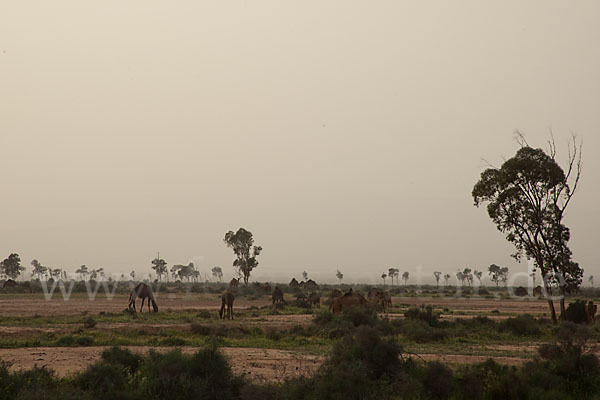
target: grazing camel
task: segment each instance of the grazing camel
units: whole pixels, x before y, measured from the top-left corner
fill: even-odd
[[[358,293],[348,292],[342,296],[335,299],[331,307],[334,314],[338,314],[342,312],[346,311],[352,308],[364,306],[368,303],[368,300],[363,296]]]
[[[384,314],[386,311],[387,300],[383,291],[375,289],[370,289],[367,295],[367,300],[373,303],[382,307]]]
[[[234,289],[238,289],[239,284],[239,280],[233,277],[229,284],[230,288]]]
[[[313,305],[319,308],[320,308],[320,294],[315,292],[312,292],[308,297],[308,301],[311,307],[311,309]]]
[[[148,285],[144,283],[139,283],[131,292],[129,298],[129,304],[128,308],[131,309],[133,305],[133,310],[137,312],[135,304],[137,298],[141,298],[142,302],[140,308],[140,312],[143,312],[144,301],[148,298],[148,312],[150,312],[150,303],[152,303],[153,308],[154,312],[158,312],[158,307],[153,294],[152,288]]]
[[[285,299],[284,301],[283,293],[280,288],[276,286],[272,294],[272,304],[274,305],[280,303],[286,304]]]
[[[220,319],[229,319],[234,320],[233,314],[233,310],[234,296],[230,289],[226,289],[221,296],[222,304],[219,313]],[[225,307],[227,308],[225,313]]]

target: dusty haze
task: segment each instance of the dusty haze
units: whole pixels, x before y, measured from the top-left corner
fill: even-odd
[[[26,266],[35,257],[47,266],[74,269],[82,264],[112,272],[147,271],[158,250],[170,265],[194,261],[203,273],[219,264],[230,278],[233,253],[221,242],[226,231],[246,227],[264,249],[254,279],[288,280],[306,270],[314,279],[334,281],[336,268],[345,273],[345,281],[377,281],[390,265],[411,273],[419,264],[429,277],[433,270],[452,272],[465,267],[484,269],[492,262],[525,271],[509,257],[513,250],[482,209],[474,208],[471,190],[485,166],[481,157],[498,164],[515,153],[514,130],[523,130],[532,146],[544,146],[550,127],[555,133],[562,158],[571,131],[584,141],[584,173],[582,186],[568,213],[574,256],[588,274],[600,273],[597,251],[600,139],[600,2],[506,1],[495,3],[476,1],[302,1],[205,2],[201,1],[4,1],[0,7],[0,257],[17,251]]]

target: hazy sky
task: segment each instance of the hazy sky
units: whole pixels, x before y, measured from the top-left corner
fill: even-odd
[[[420,265],[429,276],[433,270],[453,272],[464,267],[483,269],[493,263],[526,270],[509,257],[513,250],[482,209],[474,208],[471,191],[485,165],[481,157],[498,164],[518,150],[512,132],[522,130],[532,145],[544,146],[550,127],[555,133],[563,159],[569,135],[574,131],[584,142],[584,173],[582,185],[567,214],[574,257],[589,273],[600,273],[598,252],[600,152],[600,2],[594,1],[309,1],[33,1],[1,1],[0,7],[0,257],[18,251],[26,265],[35,257],[45,265],[73,270],[82,264],[112,272],[147,271],[158,250],[170,265],[195,261],[202,273],[219,264],[230,278],[233,254],[222,242],[225,231],[246,227],[264,249],[255,278],[286,281],[306,270],[317,280],[335,280],[335,269],[343,270],[348,281],[375,281],[390,265],[410,272]]]

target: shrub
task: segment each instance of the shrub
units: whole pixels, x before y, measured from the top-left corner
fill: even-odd
[[[208,336],[212,334],[213,330],[210,326],[201,324],[191,324],[191,331],[195,334],[199,335]]]
[[[419,308],[413,307],[406,311],[404,315],[406,319],[416,320],[420,320],[425,322],[431,326],[437,326],[439,321],[440,316],[440,312],[434,312],[432,306],[428,306],[424,308],[423,307]]]
[[[126,349],[122,349],[118,347],[113,347],[103,351],[101,356],[103,361],[107,363],[112,365],[121,367],[129,373],[132,374],[137,371],[142,360],[141,356],[130,351]]]
[[[356,327],[364,325],[372,327],[377,324],[378,318],[375,310],[367,307],[356,307],[348,310],[344,312],[341,316],[342,319],[350,322]]]
[[[233,399],[238,397],[243,381],[233,375],[232,371],[226,359],[215,346],[210,346],[191,356],[185,355],[177,350],[163,354],[151,351],[140,369],[140,373],[143,377],[141,391],[150,398],[157,399],[187,398],[202,399]]]
[[[439,362],[429,362],[427,365],[423,373],[422,380],[424,389],[432,399],[446,399],[450,396],[454,377],[451,369]]]
[[[510,332],[516,335],[521,336],[535,336],[540,334],[541,330],[539,325],[535,318],[528,314],[515,317],[511,317],[500,323],[500,330]]]
[[[94,328],[97,324],[97,323],[93,318],[92,316],[88,316],[87,318],[83,320],[84,327],[87,329],[89,329]]]
[[[80,336],[82,337],[78,337],[75,339],[75,343],[79,346],[92,346],[94,342],[94,338],[92,337],[84,336]]]
[[[587,319],[586,302],[582,300],[576,300],[576,301],[569,303],[565,311],[565,320],[575,323],[587,323]]]
[[[211,313],[207,310],[203,310],[199,312],[198,312],[196,316],[199,318],[204,319],[211,319],[212,317]]]
[[[161,340],[160,341],[160,345],[165,346],[184,346],[188,344],[188,343],[185,339],[175,336],[171,336],[173,337],[167,337]]]

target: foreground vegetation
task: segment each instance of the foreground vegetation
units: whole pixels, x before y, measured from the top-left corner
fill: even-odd
[[[341,325],[348,324],[344,334],[333,346],[326,360],[314,375],[270,385],[254,385],[234,375],[226,359],[218,349],[218,339],[208,340],[207,346],[193,355],[184,355],[178,350],[162,353],[152,351],[144,356],[114,347],[103,352],[102,359],[74,376],[59,378],[49,369],[37,368],[27,371],[9,372],[8,365],[0,364],[0,399],[60,398],[65,399],[170,399],[174,398],[197,399],[413,399],[594,399],[600,390],[600,364],[595,355],[586,353],[586,343],[591,331],[586,327],[567,322],[560,325],[553,333],[554,342],[540,346],[537,357],[519,367],[502,366],[491,360],[478,364],[452,369],[438,362],[423,362],[417,357],[411,357],[396,339],[383,336],[381,323],[366,313],[356,313],[351,317],[338,321],[325,316],[314,326]]]

